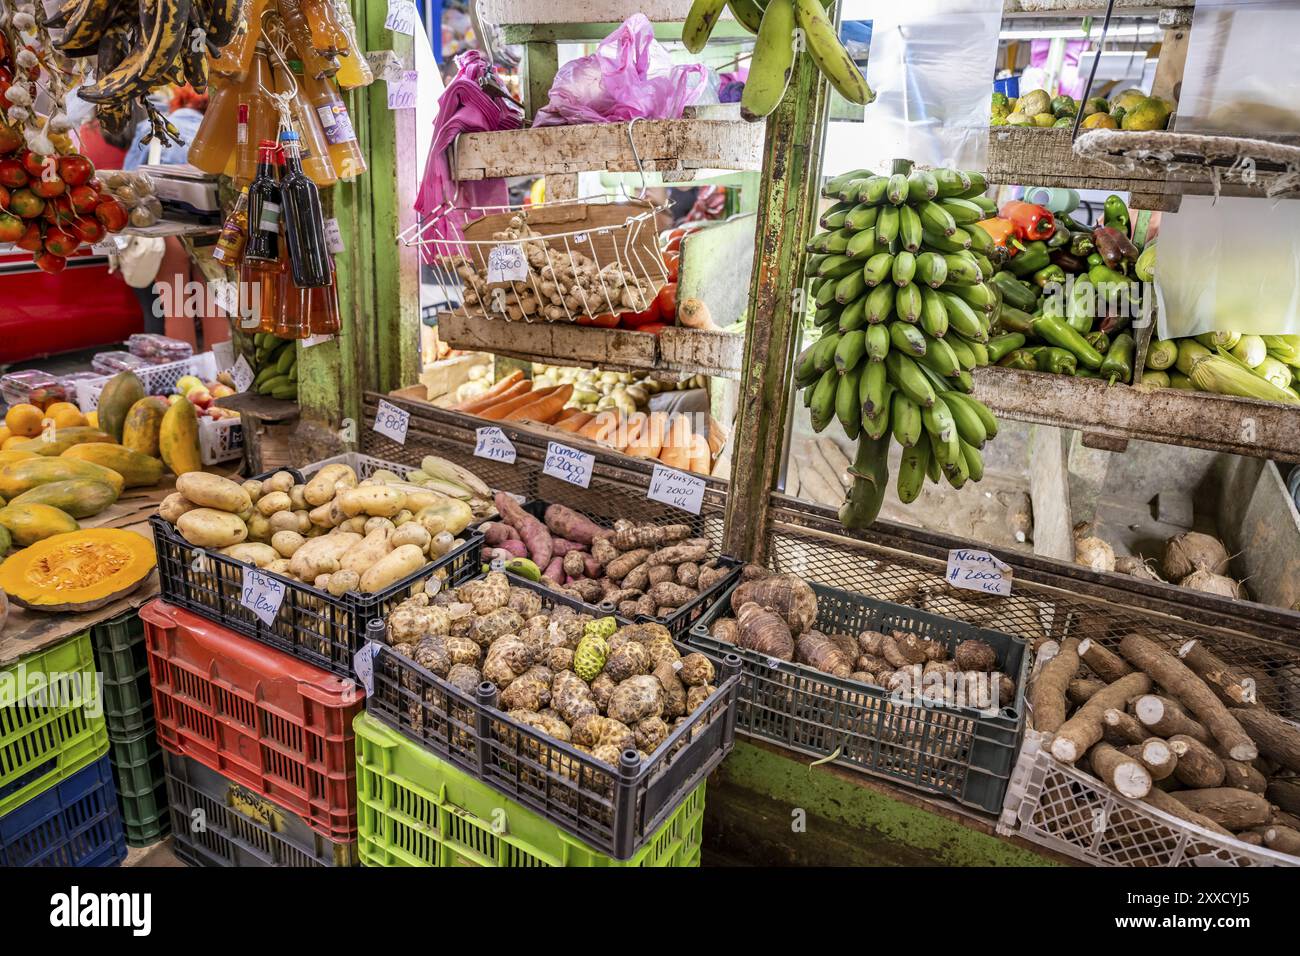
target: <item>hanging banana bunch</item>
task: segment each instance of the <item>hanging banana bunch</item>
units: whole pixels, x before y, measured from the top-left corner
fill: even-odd
[[[729,8],[737,21],[757,37],[741,103],[742,116],[749,121],[761,120],[773,111],[786,92],[798,52],[807,51],[832,86],[850,102],[862,105],[872,102],[875,95],[840,41],[834,26],[820,0],[694,0],[683,26],[682,41],[693,54],[702,50],[724,9]]]
[[[207,55],[215,56],[244,26],[245,0],[140,0],[136,3],[119,0],[65,0],[51,24],[64,28],[58,47],[67,56],[94,58],[94,78],[79,89],[80,98],[96,105],[98,115],[108,129],[118,129],[128,121],[133,100],[142,103],[151,122],[151,137],[166,143],[180,143],[178,129],[147,100],[149,92],[160,85],[188,83],[200,92],[207,87]]]
[[[835,418],[859,445],[851,471],[855,478],[839,514],[845,528],[862,529],[875,521],[888,484],[890,436],[904,448],[897,480],[898,497],[906,504],[916,500],[927,477],[959,487],[983,477],[982,446],[998,432],[992,413],[972,395],[971,369],[990,363],[986,343],[1000,306],[1000,296],[988,280],[994,273],[992,240],[973,223],[997,213],[981,173],[938,168],[883,176],[860,170],[828,180],[823,195],[838,200],[821,218],[822,231],[810,241],[804,274],[810,278],[820,338],[796,359],[795,381],[809,410],[813,429],[820,432]]]

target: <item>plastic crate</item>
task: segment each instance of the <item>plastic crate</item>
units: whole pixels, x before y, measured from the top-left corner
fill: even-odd
[[[467,529],[461,536],[465,543],[382,591],[371,594],[350,592],[340,597],[286,576],[274,575],[284,583],[285,594],[274,623],[268,626],[240,601],[244,570],[252,567],[220,553],[191,545],[165,520],[154,514],[150,519],[154,537],[162,599],[343,677],[352,674],[354,653],[364,644],[367,621],[385,618],[394,607],[436,575],[454,585],[480,573],[483,535]]]
[[[193,375],[207,382],[214,380],[217,374],[215,355],[209,351],[183,360],[155,365],[133,370],[144,386],[145,394],[164,396],[174,393],[177,381],[184,376]],[[83,413],[88,413],[97,409],[100,394],[112,376],[104,376],[97,380],[79,380],[76,386],[76,401]]]
[[[127,852],[109,759],[105,757],[96,761],[14,810],[0,817],[0,867],[102,867],[120,865]]]
[[[361,709],[365,691],[355,682],[311,666],[291,656],[245,638],[186,611],[154,600],[139,611],[145,627],[160,744],[168,751],[193,758],[268,797],[303,817],[313,828],[334,841],[355,840],[355,771],[351,719]]]
[[[889,691],[847,678],[837,678],[807,666],[772,658],[713,639],[707,629],[714,619],[730,613],[731,592],[692,630],[688,642],[717,661],[725,653],[737,653],[743,660],[740,695],[737,710],[737,729],[741,734],[777,742],[786,748],[890,779],[995,814],[1000,812],[1025,726],[1024,696],[1030,656],[1027,643],[1020,638],[810,582],[819,602],[815,628],[826,633],[859,633],[864,630],[904,630],[939,642],[952,649],[963,640],[978,639],[989,643],[998,654],[999,669],[1017,680],[1014,704],[993,714],[971,707],[923,704],[895,698]]]
[[[1218,834],[1169,815],[1147,803],[1124,798],[1093,776],[1053,759],[1045,744],[1049,736],[1027,729],[1020,757],[1011,779],[997,832],[1017,836],[1096,866],[1188,867],[1209,866],[1300,866],[1300,859]]]
[[[241,417],[229,417],[218,419],[203,416],[198,419],[201,459],[203,464],[210,466],[242,458],[244,449],[244,432]]]
[[[164,753],[166,790],[175,851],[189,865],[211,867],[336,867],[356,865],[356,841],[336,842],[323,837],[298,815],[218,773],[198,761],[182,756]]]
[[[705,782],[699,784],[638,852],[623,863],[592,849],[547,820],[418,747],[364,713],[355,718],[358,769],[358,849],[363,862],[369,866],[596,867],[698,867],[703,825]]]
[[[0,670],[0,815],[4,815],[103,756],[108,750],[108,735],[99,694],[90,635],[88,631],[28,657]]]
[[[596,850],[619,860],[628,860],[642,848],[732,748],[734,740],[734,707],[739,684],[738,660],[719,668],[716,692],[643,763],[630,750],[625,752],[626,763],[616,768],[513,719],[496,706],[496,687],[485,682],[472,697],[385,645],[378,645],[373,664],[373,690],[367,699],[367,712],[519,804],[526,806]],[[566,605],[598,616],[602,611],[516,577],[510,583],[538,591],[547,605]]]
[[[155,730],[151,729],[129,740],[110,740],[110,757],[115,777],[116,788],[127,844],[133,847],[149,846],[165,836],[170,828],[162,751]]]
[[[101,676],[104,713],[110,739],[125,740],[154,729],[153,704],[150,688],[148,664],[144,640],[143,626],[135,609],[112,620],[95,626],[90,631],[96,665]]]

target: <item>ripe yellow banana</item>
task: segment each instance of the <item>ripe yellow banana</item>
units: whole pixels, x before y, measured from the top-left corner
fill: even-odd
[[[752,122],[766,117],[777,107],[786,92],[793,69],[795,46],[793,38],[795,27],[795,13],[792,0],[771,0],[764,11],[741,101],[741,117]]]
[[[682,33],[682,42],[691,53],[698,53],[703,49],[723,10],[727,4],[727,0],[694,0],[683,24]]]
[[[794,0],[796,21],[804,34],[806,46],[820,70],[835,89],[851,102],[864,105],[874,100],[875,96],[862,74],[841,43],[833,26],[819,0]]]

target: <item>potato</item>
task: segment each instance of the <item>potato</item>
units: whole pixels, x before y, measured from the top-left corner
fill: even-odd
[[[271,515],[269,519],[269,525],[273,534],[277,532],[286,531],[298,531],[299,525],[299,520],[295,512],[287,510],[282,510]]]
[[[273,491],[265,494],[260,498],[256,506],[259,512],[268,518],[278,512],[291,510],[292,506],[291,500],[287,492]]]
[[[289,494],[293,510],[302,510],[307,508],[307,503],[304,495],[305,485],[295,485],[290,489]]]
[[[290,561],[285,558],[281,558],[267,565],[263,570],[273,573],[285,576],[290,576]]]
[[[412,544],[418,547],[423,551],[427,551],[432,538],[429,532],[417,523],[409,522],[394,530],[388,541],[393,548],[408,544]]]
[[[200,507],[181,515],[177,523],[177,529],[187,541],[199,547],[212,548],[222,548],[243,542],[248,536],[248,527],[234,514],[216,509]]]
[[[444,523],[443,530],[449,531],[454,535],[459,533],[473,521],[474,517],[472,510],[466,503],[457,499],[447,498],[439,503],[422,508],[417,512],[416,517],[423,525],[425,517],[440,517]],[[426,524],[426,528],[433,534],[438,533]]]
[[[281,530],[272,535],[271,546],[284,558],[291,558],[298,549],[305,543],[306,539],[299,533],[293,530]]]
[[[404,545],[393,550],[362,574],[359,589],[364,593],[373,593],[383,590],[417,571],[427,563],[423,551],[414,545]]]
[[[340,492],[335,499],[345,516],[352,517],[361,514],[373,516],[392,517],[405,507],[406,493],[381,485],[348,489]]]
[[[309,519],[313,525],[325,529],[336,527],[331,519],[331,503],[325,503],[316,507],[309,511]]]
[[[313,580],[312,583],[317,589],[325,590],[331,575],[326,573],[317,575]]]
[[[174,525],[182,515],[189,511],[193,510],[199,506],[191,502],[178,492],[173,492],[162,501],[159,507],[159,513],[165,520]]]
[[[395,527],[400,527],[405,524],[414,520],[414,515],[410,508],[404,508],[395,515],[392,520]],[[408,496],[408,505],[409,503],[409,494]]]
[[[236,514],[251,507],[252,502],[247,492],[236,482],[217,475],[196,471],[180,475],[176,480],[176,490],[195,505]]]
[[[273,533],[269,521],[266,517],[258,513],[254,513],[245,521],[248,531],[248,540],[268,542]]]
[[[309,517],[309,512],[306,510],[295,510],[293,513],[297,520],[297,529],[300,533],[305,535],[312,529],[313,525]]]
[[[443,515],[421,511],[415,515],[414,520],[434,537],[446,530],[446,519]]]
[[[373,531],[379,528],[384,528],[390,532],[395,529],[395,523],[385,517],[370,517],[365,520],[364,525],[364,533],[369,534]]]
[[[304,486],[304,498],[308,505],[317,506],[327,503],[335,497],[337,490],[356,486],[357,480],[355,472],[351,467],[341,464],[324,465]]]
[[[345,532],[336,532],[310,539],[297,550],[291,560],[291,570],[295,577],[305,581],[313,580],[320,574],[331,574],[339,569],[339,561],[348,550],[362,540],[362,536]]]
[[[333,596],[338,597],[348,592],[358,588],[360,581],[360,575],[351,570],[341,570],[330,575],[324,588]]]
[[[363,515],[347,519],[338,526],[339,530],[357,533],[363,535],[367,533],[367,525],[370,519]]]
[[[255,504],[261,496],[263,485],[262,481],[255,479],[250,479],[243,482],[241,487],[248,495],[251,503]]]
[[[263,494],[274,492],[281,492],[287,494],[295,483],[293,476],[290,472],[281,470],[275,473],[271,478],[264,480],[263,485]]]
[[[281,556],[276,549],[266,544],[246,542],[221,549],[221,553],[241,562],[254,565],[260,569],[281,558]]]
[[[361,542],[350,549],[340,558],[339,565],[340,570],[350,570],[363,574],[394,549],[389,542],[391,532],[388,528],[380,526],[369,532]]]

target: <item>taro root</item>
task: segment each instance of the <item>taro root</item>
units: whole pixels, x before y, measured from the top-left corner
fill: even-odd
[[[546,665],[554,671],[572,670],[574,661],[574,651],[566,647],[560,646],[551,648],[546,654],[545,661]]]
[[[980,640],[966,640],[957,646],[954,655],[954,659],[959,670],[964,671],[979,671],[986,672],[995,670],[997,666],[997,655],[993,648],[985,642]]]
[[[1179,580],[1181,586],[1233,599],[1245,600],[1248,596],[1244,586],[1232,578],[1203,569],[1199,569]]]
[[[1170,538],[1166,543],[1162,566],[1166,580],[1181,581],[1198,570],[1217,575],[1226,575],[1229,568],[1229,556],[1223,544],[1213,536],[1197,532],[1187,532]]]
[[[751,602],[740,606],[738,613],[738,645],[766,656],[788,661],[793,659],[794,644],[790,629],[784,619],[776,613],[766,610],[755,603]]]
[[[732,595],[731,602],[732,610],[738,612],[746,604],[751,602],[780,616],[794,635],[808,630],[816,619],[817,609],[817,599],[812,589],[802,578],[792,574],[779,574],[745,582],[739,585]]]
[[[738,635],[738,628],[737,621],[733,618],[725,618],[717,621],[712,625],[711,635],[714,639],[726,643],[733,644],[737,643]]]
[[[820,632],[811,630],[799,635],[796,641],[795,660],[800,663],[806,664],[818,670],[836,677],[848,677],[852,671],[852,661],[838,644]],[[687,681],[692,684],[708,684],[713,676],[710,672],[709,680],[695,681]]]

